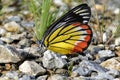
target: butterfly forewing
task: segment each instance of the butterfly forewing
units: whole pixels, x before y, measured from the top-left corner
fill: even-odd
[[[89,45],[91,41],[92,36],[92,32],[89,26],[87,25],[89,21],[91,15],[91,11],[87,4],[84,4],[80,5],[74,8],[67,13],[51,25],[45,33],[42,39],[43,40],[41,40],[44,45],[44,46],[53,51],[58,53],[65,54],[70,54],[78,52],[81,52],[86,49]]]

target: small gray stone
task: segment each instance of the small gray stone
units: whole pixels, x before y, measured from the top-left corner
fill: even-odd
[[[94,77],[96,80],[114,80],[114,77],[108,74],[104,73],[99,73],[98,75]]]
[[[120,37],[119,37],[115,39],[115,45],[120,46]]]
[[[0,38],[0,45],[4,45],[4,43]]]
[[[47,71],[45,69],[34,61],[24,61],[24,63],[22,63],[19,67],[19,69],[20,71],[25,73],[28,74],[36,76],[37,75],[41,75],[45,73]]]
[[[91,54],[96,54],[100,51],[104,49],[104,47],[96,46],[98,47],[93,47],[92,51],[91,49]]]
[[[29,22],[23,21],[21,22],[22,28],[23,26],[26,30],[27,29],[31,31],[33,29],[34,25],[35,25],[33,21]]]
[[[13,21],[17,22],[17,23],[21,22],[21,18],[18,16],[10,16],[4,21],[7,23]]]
[[[12,43],[13,41],[14,40],[9,37],[2,37],[0,38],[3,42],[8,43]]]
[[[47,79],[50,80],[68,80],[67,76],[63,76],[58,74],[56,74],[51,76]]]
[[[19,77],[17,72],[15,71],[8,71],[8,72],[1,76],[0,79],[1,80],[19,80]]]
[[[83,52],[85,56],[86,57],[89,59],[87,60],[94,60],[95,57],[93,55],[90,50],[86,50]]]
[[[42,75],[44,76],[40,76],[35,80],[47,80],[48,75]]]
[[[35,55],[41,55],[39,54],[40,48],[36,46],[32,46],[34,47],[25,47],[24,50],[26,52],[31,53]]]
[[[19,79],[20,80],[36,80],[35,77],[34,77],[27,75],[22,75],[24,76]]]
[[[30,45],[30,40],[25,38],[26,39],[21,39],[23,40],[19,41],[18,45],[22,46],[20,47],[23,48],[27,46],[28,48]]]
[[[9,46],[0,45],[0,63],[16,63],[20,61],[21,60],[19,52],[13,47]]]
[[[115,53],[110,50],[102,50],[98,52],[98,55],[100,58],[105,57],[109,58],[110,57],[114,57],[115,55]]]
[[[105,56],[104,58],[103,56],[102,58],[96,59],[95,62],[99,63],[99,64],[106,60]]]
[[[18,73],[14,71],[10,71],[6,73],[6,77],[7,77],[12,80],[18,80],[19,78],[18,77]]]
[[[7,13],[14,12],[18,9],[15,7],[5,7],[7,8],[2,8],[2,13]]]
[[[25,32],[20,33],[22,34],[15,34],[8,36],[12,39],[15,40],[19,40],[24,39],[27,35],[27,33]]]
[[[21,37],[23,37],[19,34],[13,34],[15,35],[10,35],[10,38],[14,40],[20,40]]]
[[[91,78],[91,77],[84,77],[85,76],[73,77],[68,80],[97,80],[95,78]],[[97,79],[98,80],[98,79]]]
[[[6,30],[2,28],[0,28],[0,36],[5,36],[6,32]]]
[[[117,46],[115,44],[111,44],[109,47],[110,50],[115,50],[115,46]]]
[[[21,13],[26,16],[30,15],[31,14],[30,11],[25,10],[24,9]]]
[[[68,70],[64,69],[58,69],[54,72],[57,74],[65,75],[69,75],[68,72]]]
[[[78,73],[79,75],[83,75],[83,76],[87,75],[91,75],[92,72],[95,72],[100,73],[98,72],[105,73],[107,70],[106,69],[102,67],[98,64],[92,61],[81,61],[83,62],[79,63],[79,66],[74,68],[73,69],[73,73]]]
[[[114,69],[112,69],[106,73],[114,77],[115,78],[116,77],[120,77],[120,72]]]
[[[29,47],[29,51],[23,50],[25,49],[19,49],[18,47],[17,51],[19,51],[19,55],[21,58],[21,60],[31,59],[35,59],[38,58],[39,55],[33,54],[32,55],[31,51]],[[35,51],[35,50],[34,49],[34,51]]]
[[[48,51],[44,52],[44,54],[42,62],[44,67],[50,69],[59,68],[63,68],[67,63],[65,59],[62,59],[60,55],[54,53],[54,52],[47,50]]]

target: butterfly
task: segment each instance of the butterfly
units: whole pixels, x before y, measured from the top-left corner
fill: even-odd
[[[82,4],[80,5],[79,5],[69,11],[64,15],[56,21],[51,25],[50,26],[45,32],[42,39],[41,39],[40,43],[46,47],[48,49],[55,52],[62,54],[67,54],[82,53],[89,45],[91,41],[92,37],[92,31],[88,24],[89,20],[91,16],[91,11],[90,7],[86,4]]]

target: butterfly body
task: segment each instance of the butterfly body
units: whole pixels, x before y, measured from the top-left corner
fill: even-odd
[[[51,25],[45,33],[41,41],[42,44],[48,49],[58,53],[65,54],[71,54],[84,51],[87,48],[91,41],[92,37],[92,32],[91,28],[87,25],[91,15],[91,13],[90,9],[87,4],[84,4],[80,5],[74,8],[67,13],[62,17],[56,21],[56,22]]]

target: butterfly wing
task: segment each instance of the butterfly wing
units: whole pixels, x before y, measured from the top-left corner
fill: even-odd
[[[87,48],[90,43],[92,35],[92,32],[89,26],[87,25],[91,15],[91,11],[87,4],[83,4],[81,5],[80,5],[74,8],[67,13],[62,17],[52,24],[45,33],[41,41],[44,46],[53,51],[56,52],[63,54],[69,54],[77,52],[81,52],[85,49]]]

